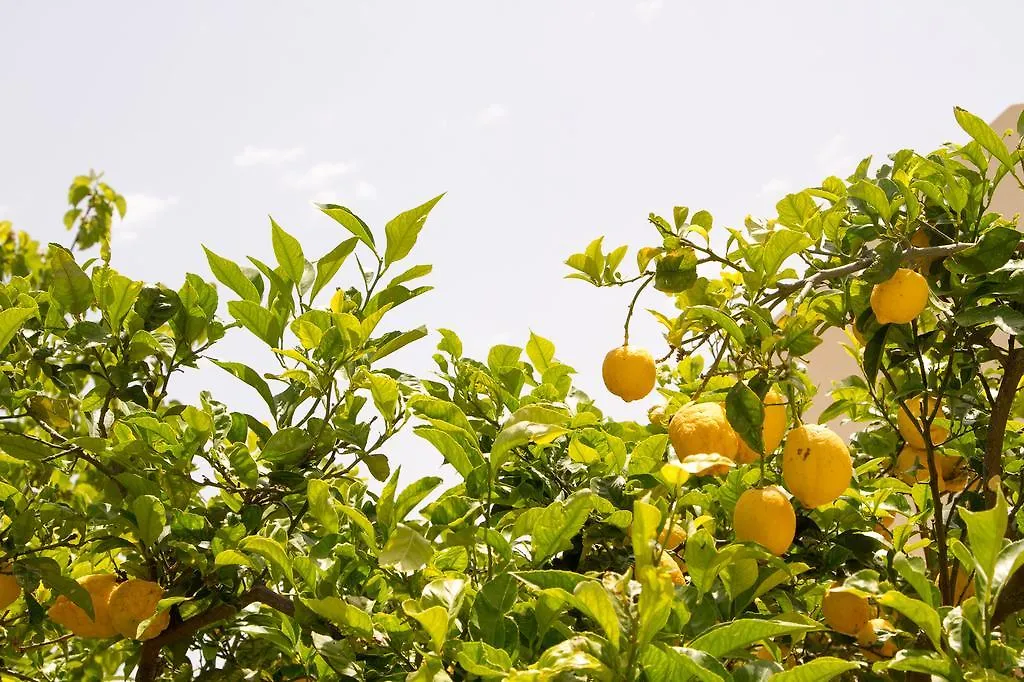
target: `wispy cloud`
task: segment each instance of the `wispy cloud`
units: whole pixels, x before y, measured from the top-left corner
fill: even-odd
[[[259,165],[276,165],[296,160],[304,154],[304,149],[300,147],[286,148],[264,148],[248,145],[242,151],[234,157],[234,165],[244,167]]]
[[[320,204],[325,203],[336,203],[344,205],[350,202],[353,197],[366,201],[371,201],[377,199],[377,189],[372,183],[361,180],[355,184],[354,189],[321,189],[312,194],[311,199],[314,203]]]
[[[640,19],[645,22],[652,21],[660,12],[664,6],[664,0],[641,0],[635,4],[635,10]]]
[[[477,113],[477,124],[483,126],[493,125],[507,117],[508,113],[506,109],[501,104],[491,104]]]
[[[336,162],[334,163],[322,163],[316,164],[301,172],[290,172],[284,176],[285,184],[296,189],[321,189],[330,183],[338,177],[347,173],[352,169],[352,165],[344,162]]]
[[[125,240],[130,240],[137,237],[139,228],[152,221],[154,217],[169,210],[180,202],[176,196],[161,197],[142,193],[131,193],[125,195],[127,210],[125,217],[119,226],[114,227],[114,237]]]

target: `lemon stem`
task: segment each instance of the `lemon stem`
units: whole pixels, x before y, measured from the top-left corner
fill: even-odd
[[[636,304],[641,293],[644,289],[654,278],[654,274],[653,273],[646,277],[639,286],[633,296],[629,304],[624,324],[624,340],[623,345],[628,347],[629,337],[629,326],[634,310]]]

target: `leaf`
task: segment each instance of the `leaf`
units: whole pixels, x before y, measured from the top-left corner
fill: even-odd
[[[1007,585],[1010,579],[1024,564],[1024,540],[1019,540],[1006,545],[1000,552],[996,561],[991,582],[992,599],[997,602],[1003,588]]]
[[[38,315],[37,309],[26,307],[16,307],[0,311],[0,351],[4,350],[16,334],[22,327],[27,320]]]
[[[244,273],[239,265],[232,261],[216,254],[203,245],[211,271],[216,279],[233,291],[243,299],[257,303],[261,300],[260,293],[252,282]]]
[[[954,317],[956,322],[965,327],[984,327],[992,324],[1005,333],[1011,335],[1024,335],[1024,314],[1004,304],[997,305],[973,306],[959,311]]]
[[[336,596],[329,596],[321,599],[302,599],[303,604],[316,614],[336,625],[346,634],[353,635],[366,639],[372,638],[373,632],[373,624],[370,614]]]
[[[433,606],[422,610],[416,600],[408,599],[402,603],[403,610],[407,615],[415,619],[424,629],[427,633],[431,643],[431,647],[434,652],[439,654],[444,646],[447,637],[449,622],[447,610],[442,606]]]
[[[3,433],[0,437],[0,451],[9,456],[19,460],[37,462],[53,454],[54,450],[43,442],[17,434]]]
[[[805,190],[795,194],[788,194],[776,203],[776,207],[778,214],[778,219],[781,224],[793,228],[801,228],[814,214],[818,212],[818,208],[813,199]]]
[[[633,503],[633,518],[631,532],[631,541],[634,551],[637,569],[653,565],[653,552],[662,515],[658,508],[650,504],[638,500]],[[647,551],[642,551],[645,547]]]
[[[281,339],[282,327],[278,318],[269,310],[252,301],[241,300],[228,302],[227,306],[230,314],[247,329],[270,346],[277,347]]]
[[[494,647],[484,642],[471,641],[461,643],[456,658],[460,666],[469,673],[485,678],[497,677],[504,678],[513,664],[508,653],[502,649]]]
[[[558,570],[529,570],[527,571],[518,571],[511,574],[517,579],[541,590],[559,589],[572,593],[579,584],[593,579],[575,572]]]
[[[402,333],[390,339],[375,350],[372,356],[372,361],[376,362],[390,354],[415,341],[427,336],[428,332],[426,326],[421,326],[413,330]]]
[[[153,546],[161,534],[166,522],[166,513],[163,503],[153,495],[143,495],[135,499],[132,504],[132,511],[136,519],[136,525],[139,531],[139,539],[148,546]]]
[[[796,254],[815,243],[815,240],[801,233],[785,228],[776,228],[765,242],[763,258],[764,276],[769,279],[773,278],[779,271],[786,259]]]
[[[879,329],[869,340],[864,349],[864,372],[865,380],[870,384],[874,384],[880,368],[888,332],[890,325],[882,325]]]
[[[866,180],[862,180],[849,187],[849,196],[861,200],[876,212],[887,224],[891,221],[892,209],[884,190],[875,183]]]
[[[687,290],[697,282],[697,256],[692,248],[680,248],[666,253],[657,261],[655,273],[654,285],[655,289],[667,293],[679,293]]]
[[[106,315],[112,330],[119,331],[124,317],[131,310],[143,287],[143,282],[134,281],[107,268],[94,270],[94,293],[99,302],[99,306]],[[95,286],[97,280],[101,286]]]
[[[566,428],[556,425],[527,422],[518,422],[505,427],[499,432],[492,445],[490,456],[492,468],[492,476],[496,475],[505,463],[507,455],[515,448],[523,446],[533,442],[549,442],[569,432]]]
[[[706,654],[682,648],[673,648],[663,644],[648,646],[641,651],[640,660],[647,678],[652,682],[680,682],[697,679],[701,682],[718,682],[731,681],[731,677],[721,663]],[[715,671],[710,670],[709,667],[714,667]]]
[[[690,642],[690,647],[704,651],[716,657],[721,657],[734,651],[745,648],[755,642],[784,635],[807,632],[821,629],[820,626],[776,620],[765,620],[741,618],[712,628]]]
[[[737,342],[741,344],[745,343],[745,338],[742,330],[736,322],[730,317],[720,310],[706,305],[695,305],[688,307],[685,314],[686,318],[691,320],[696,319],[708,320],[713,324],[718,326]]]
[[[316,264],[316,276],[310,294],[311,300],[330,282],[356,246],[359,237],[352,237],[342,242],[330,252],[319,259]]]
[[[266,381],[253,369],[241,363],[233,362],[224,362],[211,359],[211,362],[240,379],[247,384],[255,389],[267,405],[270,410],[271,415],[276,415],[276,401]]]
[[[214,559],[214,565],[218,567],[223,566],[238,565],[253,568],[253,562],[246,556],[238,551],[229,549],[219,552]]]
[[[50,244],[49,259],[51,274],[51,290],[52,294],[65,310],[75,315],[79,315],[86,311],[93,302],[93,291],[92,284],[88,276],[75,261],[71,253],[66,249],[56,244]]]
[[[396,524],[400,522],[428,495],[444,481],[439,477],[425,477],[414,482],[401,491],[396,499],[392,521]]]
[[[555,346],[552,342],[538,335],[531,331],[529,340],[525,348],[528,357],[536,370],[542,373],[551,367],[554,361]]]
[[[586,520],[593,506],[592,493],[588,490],[575,493],[563,502],[555,502],[545,507],[538,517],[532,531],[533,564],[538,566],[555,554],[571,546],[571,539],[579,532]]]
[[[674,586],[671,579],[666,573],[652,566],[645,566],[637,570],[637,579],[641,585],[641,591],[638,603],[637,647],[643,648],[652,641],[667,623],[672,611],[675,594]]]
[[[740,380],[729,390],[725,402],[726,406],[727,420],[740,437],[757,453],[764,453],[763,435],[764,405],[755,392]]]
[[[954,107],[954,116],[961,128],[984,148],[1004,166],[1011,169],[1014,165],[1007,147],[999,136],[984,120],[962,108]]]
[[[375,553],[378,551],[374,529],[372,524],[361,511],[353,507],[346,505],[339,505],[336,509],[344,515],[356,525],[368,547]]]
[[[604,587],[596,581],[587,581],[577,584],[574,595],[579,603],[584,607],[586,615],[601,627],[612,646],[617,648],[621,631],[613,600]]]
[[[958,253],[951,259],[944,260],[944,266],[951,272],[974,275],[982,275],[990,273],[1006,264],[1013,254],[1023,235],[1012,227],[999,226],[986,231],[981,237],[976,245]]]
[[[309,509],[312,514],[323,526],[327,533],[339,533],[339,522],[338,513],[332,504],[330,486],[324,481],[320,479],[310,479],[307,485],[307,497],[309,504]]]
[[[413,429],[415,433],[429,442],[441,453],[447,463],[451,465],[465,479],[478,466],[483,463],[483,459],[478,452],[465,450],[451,435],[439,429],[425,426],[418,426]]]
[[[859,668],[856,662],[825,656],[797,666],[791,669],[777,674],[771,677],[772,682],[825,682],[851,670]]]
[[[390,566],[403,573],[412,573],[424,567],[434,552],[433,547],[421,534],[407,526],[399,525],[391,535],[387,543],[379,555],[378,560],[381,566]]]
[[[61,566],[51,558],[39,556],[27,556],[18,560],[14,567],[15,572],[27,572],[38,578],[43,584],[59,595],[63,595],[86,612],[90,619],[95,619],[91,594],[75,580],[61,574]]]
[[[291,582],[293,581],[293,574],[291,565],[284,547],[278,541],[262,536],[250,536],[243,538],[237,546],[243,551],[259,555]]]
[[[322,211],[344,227],[372,250],[376,253],[373,235],[367,225],[357,216],[345,207],[335,204],[316,204]]]
[[[388,287],[394,287],[399,285],[424,276],[432,272],[433,266],[429,264],[420,264],[412,267],[400,274],[396,276],[389,282]]]
[[[963,507],[957,509],[966,526],[971,553],[985,577],[985,583],[991,583],[997,559],[1001,550],[1008,523],[1008,513],[1007,504],[1002,492],[997,490],[995,507],[984,511],[973,512]]]
[[[911,598],[896,591],[889,591],[877,600],[880,605],[894,609],[915,623],[928,636],[936,650],[942,651],[941,636],[941,621],[936,610],[924,602]]]
[[[298,427],[288,427],[275,432],[263,446],[259,459],[272,462],[281,467],[289,467],[298,464],[307,454],[313,445],[313,439],[306,431]]]
[[[272,233],[272,243],[275,256],[282,270],[292,282],[298,284],[302,279],[305,265],[305,261],[301,246],[298,240],[283,229],[271,217]]]
[[[385,266],[404,258],[410,253],[425,222],[431,210],[444,195],[442,194],[421,205],[400,214],[388,222],[385,227],[387,242],[384,258]]]

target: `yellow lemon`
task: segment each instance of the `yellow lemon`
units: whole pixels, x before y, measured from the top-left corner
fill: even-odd
[[[792,505],[783,491],[775,486],[763,488],[746,490],[740,497],[734,510],[733,525],[737,542],[754,542],[761,545],[777,556],[784,554],[792,544],[795,535],[796,519]]]
[[[608,391],[628,402],[640,399],[649,394],[655,385],[656,371],[654,358],[647,350],[624,345],[610,351],[605,357],[602,368],[603,379]]]
[[[921,397],[915,397],[905,401],[905,406],[897,404],[897,425],[900,434],[906,442],[914,448],[925,449],[926,445],[923,432]],[[933,423],[929,430],[933,446],[942,444],[948,437],[949,433],[947,429]],[[936,409],[938,402],[935,398],[929,397],[926,402],[925,415],[930,416]],[[942,417],[941,406],[936,414],[936,418]]]
[[[786,399],[776,390],[771,389],[766,394],[763,400],[764,410],[764,419],[762,429],[762,436],[765,454],[770,454],[775,451],[782,442],[785,434],[787,423]],[[757,461],[760,455],[747,445],[743,439],[739,437],[736,461],[741,464],[747,464]]]
[[[926,450],[916,448],[906,443],[901,450],[896,461],[896,469],[901,480],[912,485],[916,482],[922,483],[930,481],[930,475]],[[940,452],[935,452],[936,466],[940,476],[940,490],[944,490],[946,485],[955,477],[957,468],[961,462],[960,458],[946,455]]]
[[[675,520],[670,527],[666,524],[659,536],[658,541],[665,550],[672,551],[676,549],[686,541],[687,533],[679,520]]]
[[[896,643],[890,638],[881,643],[878,642],[880,632],[894,632],[896,628],[888,621],[881,618],[872,618],[855,634],[859,646],[866,648],[871,648],[872,652],[866,652],[865,655],[868,660],[874,661],[883,658],[891,658],[899,651]]]
[[[164,590],[155,582],[137,579],[132,579],[116,586],[110,594],[109,605],[113,625],[122,636],[132,639],[147,640],[157,636],[169,625],[169,611],[163,611],[150,623],[141,635],[137,634],[140,624],[153,616],[156,611],[158,603],[164,596]]]
[[[953,576],[953,605],[959,605],[971,597],[975,596],[975,588],[973,578],[973,574],[966,571],[957,563],[950,569]],[[939,580],[936,580],[936,586]]]
[[[908,323],[917,318],[927,305],[929,292],[928,284],[924,277],[912,269],[900,268],[890,279],[873,286],[870,298],[870,305],[879,323],[884,324],[894,323],[899,324]]]
[[[691,403],[680,408],[672,417],[668,428],[670,440],[677,457],[681,460],[691,455],[715,453],[735,462],[739,444],[739,438],[729,423],[724,409],[720,403]]]
[[[666,405],[654,405],[648,411],[648,417],[651,424],[660,427],[664,428],[667,426],[668,416],[666,413]]]
[[[109,597],[116,584],[116,577],[111,574],[94,574],[77,579],[78,583],[85,588],[91,598],[95,618],[91,620],[85,611],[62,595],[58,597],[48,611],[49,618],[73,632],[76,636],[100,638],[116,636],[118,633],[112,622],[109,607]]]
[[[11,574],[7,572],[0,572],[0,612],[8,609],[20,596],[22,591],[20,586],[15,577]]]
[[[673,583],[681,586],[686,584],[684,568],[685,564],[671,555],[667,552],[662,552],[659,565],[659,569],[668,574]]]
[[[844,492],[851,482],[853,473],[852,462],[847,446],[841,438],[827,427],[813,424],[806,424],[791,430],[787,436],[783,452],[782,472],[785,486],[805,507],[814,508],[833,502]]]
[[[868,623],[872,616],[872,609],[866,598],[855,592],[834,584],[826,593],[821,605],[822,615],[827,625],[835,631],[855,637]]]

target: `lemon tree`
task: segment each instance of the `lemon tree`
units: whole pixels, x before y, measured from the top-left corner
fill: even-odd
[[[431,267],[413,258],[437,196],[374,229],[341,204],[320,207],[338,242],[324,253],[311,253],[275,220],[266,228],[274,260],[229,261],[214,240],[205,246],[209,275],[187,274],[173,286],[131,280],[111,267],[111,230],[131,206],[98,175],[76,177],[68,193],[69,244],[41,245],[6,221],[0,224],[0,592],[0,680],[179,680],[644,681],[1011,679],[1022,667],[1024,406],[1019,390],[1024,370],[1024,257],[1014,219],[988,210],[996,186],[1022,187],[1022,152],[967,111],[955,116],[972,141],[921,154],[906,149],[779,200],[776,216],[735,227],[716,226],[710,212],[676,208],[668,219],[652,214],[647,243],[605,251],[600,238],[568,259],[569,276],[597,286],[632,288],[621,338],[609,339],[603,367],[574,368],[538,333],[469,358],[456,331],[398,324],[430,290]],[[831,403],[815,424],[806,416],[814,391],[804,360],[832,329],[847,330],[860,372],[827,388]],[[177,400],[173,383],[184,369],[233,377],[239,393]],[[663,348],[639,348],[628,337],[635,310],[650,309],[665,331]],[[443,459],[443,470],[414,481],[401,467],[426,447]],[[600,406],[573,382],[577,373],[604,380],[614,401]],[[399,350],[431,354],[436,371],[417,377],[401,366]],[[248,335],[264,352],[231,357],[221,339]],[[638,422],[616,418],[623,401],[641,401],[651,418]],[[835,421],[855,423],[854,436],[840,437]]]

